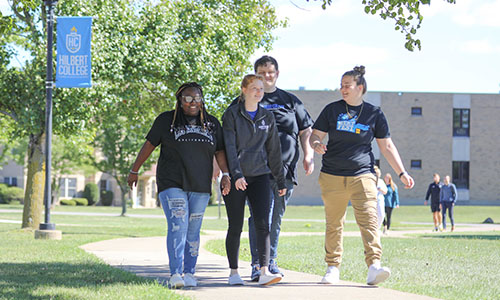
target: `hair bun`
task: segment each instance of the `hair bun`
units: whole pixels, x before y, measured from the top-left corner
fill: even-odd
[[[362,77],[363,75],[364,77],[365,71],[365,66],[361,65],[362,66],[357,66],[353,68],[354,71],[360,73]]]

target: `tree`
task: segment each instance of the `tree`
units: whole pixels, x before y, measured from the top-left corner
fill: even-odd
[[[420,12],[420,5],[430,5],[431,0],[362,0],[365,13],[374,15],[378,13],[383,20],[391,19],[395,22],[394,29],[404,34],[406,39],[405,48],[412,52],[416,46],[421,51],[421,43],[420,39],[415,39],[414,37],[421,26],[423,20],[423,16]],[[322,8],[326,9],[327,5],[331,5],[334,0],[320,0],[322,2]],[[443,0],[451,4],[455,4],[457,0]]]
[[[273,8],[268,5],[266,1],[212,1],[163,1],[158,3],[154,1],[147,3],[137,11],[137,26],[126,32],[118,33],[110,40],[106,41],[107,47],[116,48],[116,56],[121,55],[119,61],[124,70],[121,74],[126,84],[116,89],[116,95],[122,99],[116,105],[108,106],[98,118],[101,125],[93,145],[101,151],[105,159],[101,160],[96,159],[95,164],[98,169],[112,175],[117,181],[122,193],[122,214],[126,213],[125,196],[128,189],[126,180],[131,166],[155,117],[162,111],[173,108],[175,104],[174,93],[183,82],[198,81],[205,89],[205,100],[211,113],[220,116],[230,100],[236,95],[241,76],[251,68],[249,57],[259,47],[269,48],[272,41],[271,30],[278,26]],[[142,170],[147,170],[154,159],[150,159]]]
[[[174,92],[183,81],[198,81],[205,87],[206,101],[210,111],[219,114],[234,95],[242,74],[250,69],[249,57],[259,47],[269,49],[273,39],[270,31],[278,26],[273,8],[264,0],[243,1],[237,0],[177,0],[169,1],[146,0],[142,1],[110,0],[96,1],[86,0],[58,1],[55,11],[56,15],[79,16],[93,16],[92,61],[92,79],[95,85],[89,89],[56,89],[54,93],[53,126],[54,134],[67,137],[100,127],[102,120],[112,123],[116,120],[115,129],[121,122],[120,115],[132,116],[128,112],[137,112],[137,101],[145,108],[137,114],[142,116],[131,118],[139,124],[151,124],[151,116],[172,107]],[[33,58],[25,63],[22,68],[7,68],[5,61],[12,59],[12,51],[7,51],[0,70],[0,113],[14,122],[14,135],[29,139],[27,161],[28,171],[22,227],[38,228],[42,214],[44,183],[45,129],[45,31],[46,10],[41,0],[8,0],[13,14],[0,17],[0,46],[13,44],[29,52]],[[106,147],[105,143],[122,143],[118,148],[136,147],[137,143],[117,136],[117,140],[96,139],[96,145]],[[115,171],[123,179],[125,168]],[[105,136],[106,127],[95,134]],[[121,109],[114,109],[119,102]],[[125,153],[133,153],[128,148]]]

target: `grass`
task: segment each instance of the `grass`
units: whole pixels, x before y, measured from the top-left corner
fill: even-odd
[[[384,254],[382,263],[392,269],[392,276],[382,286],[388,288],[444,299],[499,299],[500,293],[500,271],[500,261],[499,257],[500,249],[500,233],[496,232],[483,233],[423,235],[414,239],[388,238],[383,239]],[[319,236],[280,237],[279,256],[279,263],[282,268],[324,276],[325,267],[324,256],[324,237]],[[363,246],[360,238],[344,237],[344,252],[341,270],[341,279],[365,284],[367,267],[364,262]],[[215,240],[208,243],[207,248],[211,251],[220,255],[225,255],[224,240]],[[242,239],[240,254],[240,259],[250,262],[250,255],[248,239]]]
[[[111,213],[117,216],[51,215],[51,220],[63,234],[63,241],[34,240],[32,232],[20,230],[20,224],[0,223],[0,295],[1,299],[183,299],[157,283],[108,266],[95,257],[77,247],[95,241],[126,237],[164,236],[166,232],[166,223],[161,209],[128,209],[128,215],[152,215],[157,217],[120,217],[121,207],[80,207],[58,206],[52,212],[80,212]],[[447,299],[498,299],[500,294],[498,287],[500,263],[500,237],[497,231],[485,233],[415,235],[414,239],[387,238],[383,240],[384,250],[384,264],[392,267],[393,275],[383,286],[390,288]],[[297,237],[281,237],[280,242],[280,265],[285,268],[322,275],[325,267],[324,260],[323,237],[319,236]],[[299,219],[295,221],[283,221],[282,231],[307,232],[324,232],[324,207],[299,207],[289,206],[284,219]],[[364,264],[361,239],[347,237],[344,241],[345,249],[343,265],[341,272],[342,279],[360,282],[366,281],[366,268]],[[393,230],[428,228],[431,225],[407,224],[402,222],[432,222],[429,207],[417,206],[407,206],[393,211]],[[456,221],[463,223],[481,223],[487,216],[496,221],[500,220],[500,207],[465,207],[456,206]],[[209,206],[206,212],[203,229],[227,230],[227,219],[218,219],[218,206]],[[22,217],[22,205],[0,205],[0,209],[13,211],[0,213],[0,220],[20,221]],[[208,245],[212,251],[225,255],[224,241],[213,241]],[[242,240],[241,259],[250,260],[248,241]],[[346,231],[357,231],[357,224],[347,222]],[[355,220],[350,206],[346,217],[348,221]],[[226,218],[225,208],[221,206],[221,217]]]

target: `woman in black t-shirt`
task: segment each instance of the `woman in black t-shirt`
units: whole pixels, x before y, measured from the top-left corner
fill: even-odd
[[[342,76],[340,89],[343,99],[327,105],[320,114],[313,127],[313,132],[310,139],[310,144],[316,153],[323,155],[321,172],[319,179],[325,210],[326,222],[325,245],[326,254],[325,259],[329,267],[321,282],[328,284],[336,283],[339,279],[339,267],[341,262],[343,249],[342,242],[342,235],[346,209],[347,205],[350,199],[357,222],[360,229],[365,251],[365,261],[368,267],[367,285],[375,285],[390,277],[390,269],[382,267],[380,262],[382,253],[378,228],[376,179],[374,168],[374,158],[371,146],[372,139],[376,138],[379,149],[407,188],[412,188],[414,184],[413,180],[405,170],[398,152],[390,137],[388,125],[384,115],[380,108],[363,101],[363,96],[366,92],[367,86],[364,76],[365,68],[361,66],[347,72]],[[321,142],[328,133],[328,140],[327,146]]]
[[[217,119],[206,112],[203,97],[202,87],[194,82],[182,84],[176,93],[176,106],[175,110],[162,113],[156,119],[146,138],[145,142],[138,155],[128,177],[128,183],[131,188],[137,183],[139,169],[157,146],[161,145],[160,157],[158,161],[156,178],[158,189],[158,195],[168,223],[167,246],[171,276],[169,283],[170,287],[175,288],[186,286],[196,286],[197,282],[194,276],[199,247],[200,231],[204,212],[210,198],[214,155],[224,175],[221,182],[223,195],[228,194],[231,186],[225,152],[221,125]]]

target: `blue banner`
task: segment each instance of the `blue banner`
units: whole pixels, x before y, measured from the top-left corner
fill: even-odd
[[[69,88],[76,87],[80,88],[91,87],[91,33],[92,17],[57,17],[57,57],[56,80],[56,87],[65,87]]]

